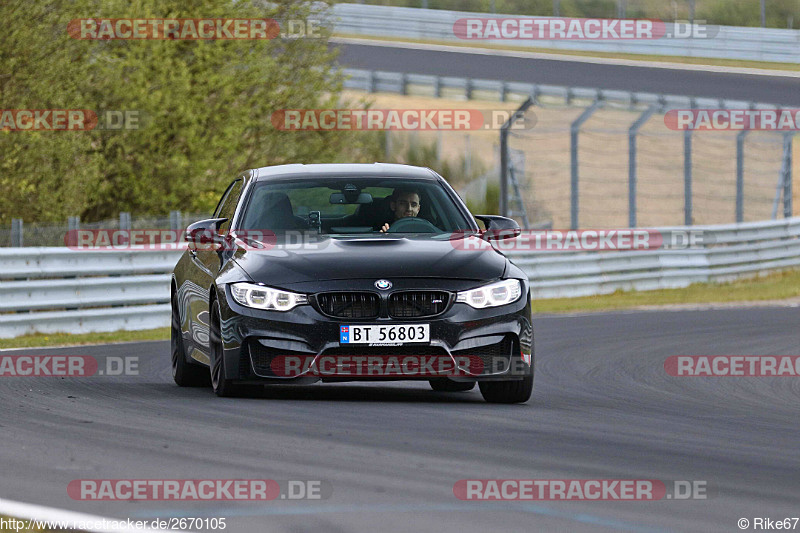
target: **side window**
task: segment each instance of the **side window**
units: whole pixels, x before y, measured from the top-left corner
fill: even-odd
[[[242,192],[243,184],[243,179],[236,179],[229,187],[219,204],[214,218],[226,218],[229,219],[218,228],[224,231],[230,229],[233,217]]]

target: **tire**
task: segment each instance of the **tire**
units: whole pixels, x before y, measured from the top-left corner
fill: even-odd
[[[433,390],[439,392],[464,392],[472,390],[475,386],[475,382],[459,382],[453,381],[447,378],[438,378],[429,380],[430,385]]]
[[[525,376],[522,380],[510,381],[491,381],[479,382],[480,391],[485,401],[489,403],[500,403],[505,404],[522,403],[528,401],[532,393],[533,385],[533,373]]]
[[[220,308],[218,300],[215,300],[212,307],[211,312],[209,347],[210,347],[210,376],[212,388],[215,394],[219,397],[231,397],[239,395],[242,391],[241,387],[235,385],[233,380],[227,378],[223,355],[221,334],[220,327]]]
[[[207,387],[210,383],[208,372],[201,366],[189,363],[186,359],[186,355],[181,330],[181,324],[177,304],[174,297],[172,298],[171,337],[171,362],[173,379],[178,386],[183,387]]]

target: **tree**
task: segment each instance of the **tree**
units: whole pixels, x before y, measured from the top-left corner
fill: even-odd
[[[4,109],[49,108],[129,111],[139,115],[139,128],[115,131],[65,132],[0,132],[0,184],[6,193],[0,201],[0,222],[7,223],[12,216],[41,220],[63,220],[68,214],[80,214],[85,221],[113,217],[119,210],[158,214],[174,209],[208,211],[214,206],[222,189],[241,169],[290,162],[322,162],[370,157],[378,148],[372,137],[351,132],[285,132],[276,130],[269,121],[273,110],[336,107],[341,91],[342,75],[333,65],[334,54],[327,47],[328,30],[322,29],[320,38],[254,40],[83,40],[70,38],[66,30],[71,19],[140,18],[146,19],[251,18],[306,21],[320,3],[296,2],[261,4],[223,0],[186,1],[182,0],[52,0],[31,4],[24,0],[11,0],[0,5],[0,12],[12,34],[0,43],[0,97]]]

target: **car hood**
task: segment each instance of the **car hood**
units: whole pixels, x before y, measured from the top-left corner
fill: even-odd
[[[338,280],[356,278],[440,278],[474,280],[487,280],[502,277],[506,267],[506,258],[485,241],[473,236],[445,239],[382,236],[367,238],[324,238],[312,243],[276,245],[264,250],[239,247],[235,254],[235,261],[254,281],[276,286],[281,286],[317,280]]]

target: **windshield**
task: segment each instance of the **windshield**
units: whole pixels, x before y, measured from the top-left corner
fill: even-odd
[[[439,182],[431,180],[410,180],[379,178],[350,178],[342,177],[256,183],[250,196],[239,229],[279,232],[296,231],[335,235],[402,233],[441,235],[471,229],[471,225]]]

